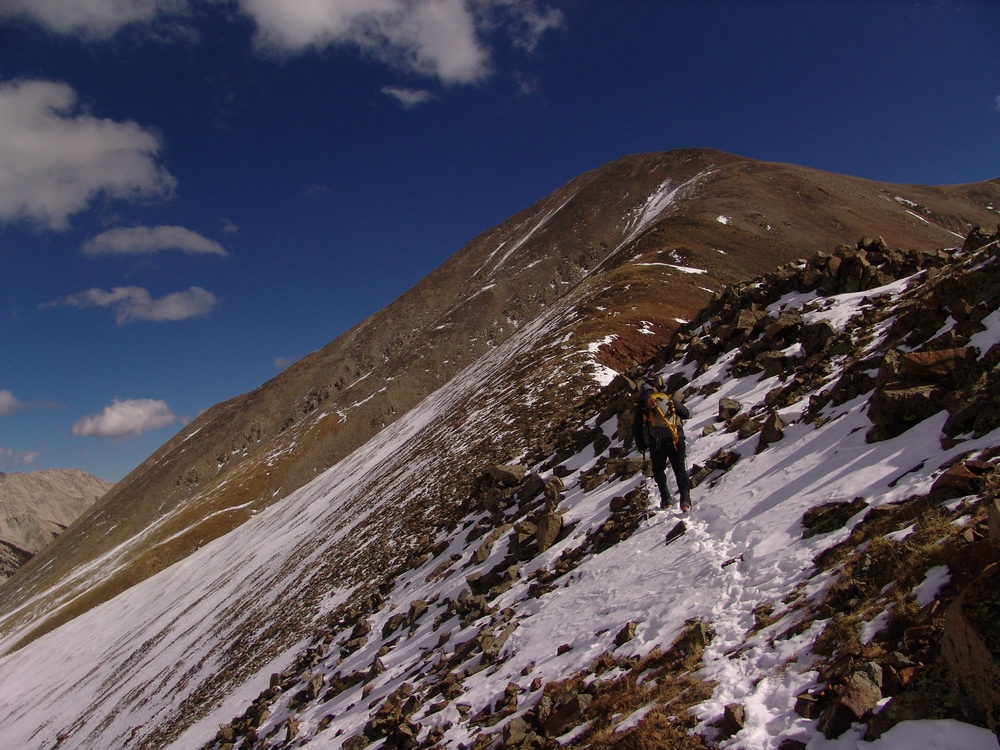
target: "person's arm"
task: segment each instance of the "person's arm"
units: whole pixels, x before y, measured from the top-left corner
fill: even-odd
[[[675,408],[679,416],[683,419],[689,419],[691,416],[689,409],[685,406],[683,402],[676,394],[673,398]]]
[[[645,453],[647,450],[644,431],[643,427],[642,410],[641,404],[637,404],[634,411],[633,420],[633,427],[632,431],[636,446],[640,453]]]

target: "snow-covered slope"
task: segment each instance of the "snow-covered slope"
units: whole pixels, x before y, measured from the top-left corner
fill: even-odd
[[[682,385],[692,416],[686,427],[695,487],[684,533],[665,543],[680,519],[676,511],[645,512],[646,481],[626,435],[631,392],[619,377],[594,398],[581,399],[582,379],[596,376],[592,350],[565,341],[566,320],[580,314],[572,297],[548,311],[316,480],[181,561],[0,660],[0,733],[6,746],[24,748],[366,747],[412,747],[703,746],[705,741],[738,748],[997,747],[993,733],[954,720],[977,715],[968,698],[946,722],[900,725],[870,746],[861,742],[865,725],[831,727],[830,708],[869,663],[885,674],[877,717],[934,718],[910,698],[932,690],[945,611],[988,559],[947,566],[982,539],[999,434],[991,418],[993,367],[1000,358],[1000,254],[996,240],[982,235],[960,252],[896,254],[874,243],[795,266],[723,294],[644,371]],[[555,392],[576,404],[565,423],[535,425],[531,413]],[[925,415],[882,403],[914,387],[945,406]],[[498,402],[518,401],[524,422],[497,421]],[[739,402],[741,417],[719,418],[724,398]],[[841,513],[838,522],[805,513],[818,505]],[[824,718],[804,718],[803,700],[821,707]],[[373,566],[388,554],[399,563],[391,571]],[[959,465],[979,473],[952,484]],[[22,632],[14,629],[0,646],[15,644]]]
[[[954,242],[974,225],[995,223],[1000,181],[940,187],[890,185],[788,165],[763,163],[715,151],[695,149],[628,156],[578,177],[515,216],[475,238],[396,301],[251,392],[209,408],[165,444],[0,590],[0,634],[34,638],[124,591],[235,528],[307,484],[463,372],[553,309],[564,315],[548,363],[526,357],[515,374],[502,370],[503,387],[490,382],[482,394],[498,406],[495,422],[510,423],[521,444],[562,418],[577,398],[548,397],[565,355],[593,349],[591,360],[610,370],[623,370],[649,358],[683,320],[690,319],[722,287],[870,233],[882,235],[892,246],[928,250]],[[467,467],[429,479],[441,483],[440,515],[450,515],[448,494],[464,496],[478,466],[519,448],[494,441],[465,454]],[[519,396],[521,387],[537,393],[530,403]],[[579,382],[586,395],[596,390],[594,381]]]

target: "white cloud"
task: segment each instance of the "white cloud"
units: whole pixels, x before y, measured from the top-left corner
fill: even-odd
[[[222,218],[221,221],[222,227],[222,231],[227,234],[234,235],[239,235],[240,231],[238,225],[234,223],[234,222],[227,218]]]
[[[541,0],[225,0],[236,4],[256,25],[255,41],[258,47],[281,55],[334,46],[347,46],[401,70],[452,84],[477,82],[490,74],[490,51],[484,36],[501,29],[520,47],[532,51],[545,31],[563,25],[563,14],[557,10],[538,6]],[[0,17],[26,17],[56,33],[96,40],[108,39],[125,27],[150,29],[161,28],[184,30],[182,24],[193,16],[190,0],[0,0]]]
[[[11,468],[25,467],[35,462],[41,456],[41,451],[17,451],[0,446],[0,466]]]
[[[0,84],[0,221],[33,220],[51,229],[65,228],[71,215],[84,210],[99,195],[130,200],[168,197],[176,186],[175,178],[154,162],[161,145],[157,137],[133,122],[116,122],[76,112],[77,97],[72,88],[62,83],[39,81],[17,81]]]
[[[124,27],[135,24],[149,25],[159,20],[187,13],[188,0],[0,0],[0,17],[20,17],[27,18],[56,33],[79,36],[89,39],[107,39]]]
[[[390,86],[386,86],[381,89],[381,93],[396,99],[405,108],[410,108],[431,101],[435,98],[431,92],[426,90],[419,90]]]
[[[179,226],[160,226],[156,227],[124,227],[107,230],[86,242],[80,251],[85,255],[91,257],[103,255],[149,255],[163,250],[174,249],[180,250],[188,254],[209,254],[226,256],[227,252],[220,244],[195,232]]]
[[[277,357],[273,362],[273,367],[277,369],[284,369],[288,367],[294,361],[289,358],[283,357]]]
[[[162,428],[175,422],[177,417],[163,400],[146,399],[124,400],[115,399],[101,413],[85,417],[77,421],[72,428],[72,436],[90,436],[110,438],[136,437],[144,433]]]
[[[0,390],[0,416],[5,416],[10,414],[22,407],[23,403],[18,400],[9,390]]]
[[[502,25],[521,47],[533,49],[542,33],[562,23],[562,14],[555,10],[539,10],[536,0],[309,0],[238,0],[241,8],[257,25],[256,41],[260,47],[279,53],[296,53],[306,49],[340,45],[351,46],[374,58],[407,72],[438,79],[446,84],[471,83],[484,79],[489,73],[490,51],[482,37]]]
[[[158,299],[153,299],[148,291],[139,287],[116,287],[109,291],[93,288],[80,293],[68,296],[58,301],[42,306],[47,307],[65,305],[79,308],[104,307],[114,308],[116,321],[119,326],[136,320],[159,321],[177,321],[208,314],[215,306],[218,301],[214,294],[200,287],[192,286],[187,291],[172,293]]]

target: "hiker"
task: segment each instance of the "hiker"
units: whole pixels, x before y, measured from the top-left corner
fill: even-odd
[[[665,469],[669,460],[677,482],[680,499],[680,509],[685,512],[690,509],[690,483],[686,468],[685,440],[681,420],[690,418],[690,412],[678,399],[657,390],[647,383],[642,381],[639,391],[639,397],[633,421],[633,432],[637,448],[645,455],[649,450],[652,467],[652,475],[659,490],[661,508],[670,508],[672,504],[667,486]]]

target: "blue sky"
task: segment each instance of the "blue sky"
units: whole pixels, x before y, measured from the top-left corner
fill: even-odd
[[[970,182],[1000,177],[1000,3],[990,2],[716,2],[532,0],[0,0],[0,472],[76,466],[108,480],[119,480],[194,416],[215,403],[250,390],[388,303],[471,239],[578,175],[628,153],[698,146],[887,181],[930,184]]]

